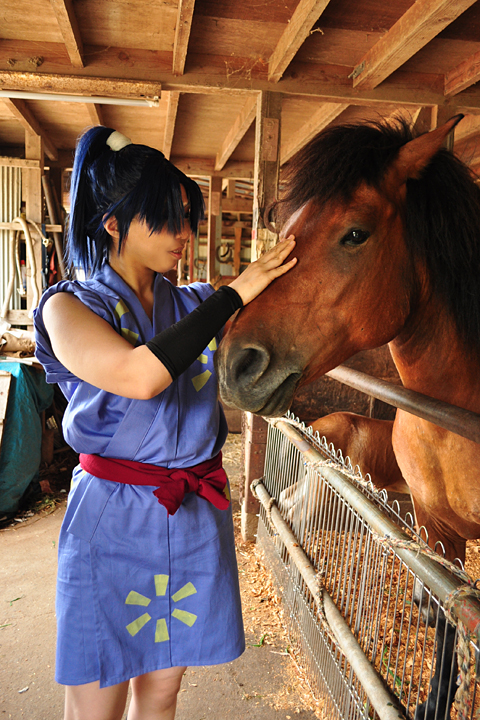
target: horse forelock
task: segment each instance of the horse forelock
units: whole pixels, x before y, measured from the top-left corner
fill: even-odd
[[[480,190],[467,166],[447,150],[443,149],[436,154],[417,180],[407,180],[405,217],[406,227],[405,241],[414,261],[419,260],[426,270],[432,292],[451,314],[467,350],[480,356]],[[284,189],[278,209],[280,220],[284,221],[309,200],[313,200],[318,207],[324,207],[332,200],[338,199],[348,203],[362,184],[367,184],[381,192],[383,179],[401,147],[414,137],[407,122],[401,119],[395,122],[371,122],[336,126],[319,133],[290,162],[283,179]]]

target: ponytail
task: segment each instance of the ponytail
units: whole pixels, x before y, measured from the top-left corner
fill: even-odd
[[[105,142],[114,130],[102,126],[98,126],[89,130],[80,137],[76,149],[70,187],[70,212],[68,221],[67,240],[67,257],[71,267],[80,267],[87,273],[104,263],[99,261],[99,256],[103,259],[108,248],[97,247],[97,244],[93,243],[87,229],[91,220],[98,212],[91,188],[90,175],[92,166],[101,155],[111,151]]]

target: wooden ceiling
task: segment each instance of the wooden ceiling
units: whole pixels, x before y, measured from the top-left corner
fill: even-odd
[[[468,114],[455,133],[455,151],[474,168],[480,167],[480,53],[480,1],[455,0],[255,0],[0,0],[0,155],[22,155],[26,130],[42,135],[48,160],[69,167],[77,136],[86,128],[98,122],[118,129],[135,141],[158,147],[189,174],[253,177],[256,100],[260,90],[282,93],[281,163],[286,162],[311,136],[331,123],[402,113],[427,129],[460,111]],[[35,92],[73,95],[91,102],[6,97],[5,91]],[[133,106],[106,104],[99,98],[146,98],[151,105]]]

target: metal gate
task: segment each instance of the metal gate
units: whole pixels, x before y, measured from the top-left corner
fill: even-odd
[[[314,692],[324,698],[327,715],[352,720],[377,717],[392,720],[405,716],[413,718],[419,705],[428,699],[436,662],[450,662],[436,658],[436,645],[446,633],[454,637],[460,651],[457,701],[451,717],[472,718],[477,709],[477,687],[475,661],[478,654],[478,631],[480,627],[480,605],[477,592],[462,569],[452,573],[440,554],[434,554],[414,529],[414,518],[410,512],[403,518],[398,502],[389,503],[386,491],[379,492],[330,445],[290,417],[269,421],[264,477],[255,483],[255,491],[261,502],[257,540],[276,579],[277,590],[282,599],[291,642],[300,655]],[[444,667],[443,685],[451,667]],[[454,625],[445,622],[445,610]]]

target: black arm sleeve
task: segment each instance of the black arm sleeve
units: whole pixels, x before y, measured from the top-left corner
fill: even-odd
[[[149,349],[164,365],[174,380],[190,366],[199,356],[209,343],[222,328],[234,312],[243,306],[242,299],[234,289],[228,286],[222,286],[191,313],[170,327],[158,334],[146,344]]]

